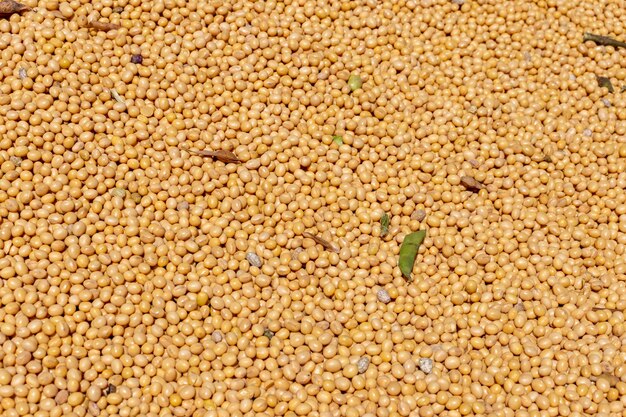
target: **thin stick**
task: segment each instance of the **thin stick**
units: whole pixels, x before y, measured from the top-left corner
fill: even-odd
[[[626,42],[619,41],[615,39],[608,36],[599,35],[590,33],[585,33],[583,38],[583,42],[590,41],[594,42],[599,45],[612,46],[616,48],[626,48]]]

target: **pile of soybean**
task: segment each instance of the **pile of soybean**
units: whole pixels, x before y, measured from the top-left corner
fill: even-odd
[[[626,12],[619,1],[581,2],[574,0],[286,0],[24,0],[23,4],[1,1],[0,38],[0,415],[7,417],[308,416],[312,417],[623,416],[626,411],[626,91],[626,49],[582,40],[585,32],[626,40]],[[426,230],[408,281],[398,266],[400,246],[407,235]]]

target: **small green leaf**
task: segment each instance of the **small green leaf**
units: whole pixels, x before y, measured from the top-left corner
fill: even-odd
[[[390,221],[390,216],[386,213],[384,213],[381,219],[381,237],[383,238],[387,235],[389,231]]]
[[[412,281],[412,270],[418,251],[426,236],[426,230],[420,230],[406,236],[400,248],[399,255],[399,267],[405,279],[410,282]]]
[[[344,143],[343,141],[343,137],[339,135],[334,135],[332,138],[333,142],[340,146]]]
[[[351,91],[353,92],[361,88],[362,86],[362,80],[360,76],[353,74],[349,77],[348,81],[348,85]]]
[[[599,87],[604,87],[608,89],[610,93],[614,93],[614,88],[609,78],[607,77],[606,77],[596,76]]]

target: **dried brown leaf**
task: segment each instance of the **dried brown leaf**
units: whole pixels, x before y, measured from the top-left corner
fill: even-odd
[[[321,245],[328,250],[338,253],[339,252],[339,248],[335,243],[327,241],[327,240],[308,232],[303,232],[303,236],[306,238],[309,238],[313,240],[317,243]]]
[[[472,177],[468,176],[464,176],[460,178],[461,184],[461,185],[465,187],[468,191],[477,192],[485,186],[483,184]]]
[[[118,29],[120,28],[120,25],[109,22],[95,21],[88,21],[87,23],[87,27],[95,30],[102,31],[108,31]]]
[[[240,163],[242,162],[233,152],[225,150],[209,151],[211,150],[190,150],[190,152],[194,153],[200,156],[210,157],[218,160],[225,163]]]
[[[0,16],[9,16],[16,13],[21,13],[25,11],[29,11],[33,9],[25,5],[13,0],[2,0],[0,3]]]

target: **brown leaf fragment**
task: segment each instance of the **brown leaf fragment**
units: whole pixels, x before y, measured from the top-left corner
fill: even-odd
[[[189,151],[196,154],[196,155],[213,158],[225,163],[240,163],[242,162],[233,152],[225,150],[219,150],[215,151],[207,150],[191,150]]]
[[[25,5],[13,0],[2,0],[0,3],[0,16],[5,17],[9,16],[16,13],[21,13],[25,11],[29,11],[33,9]]]
[[[303,232],[303,237],[312,239],[313,240],[317,243],[321,245],[328,250],[338,253],[339,252],[339,248],[335,243],[327,241],[327,240],[320,237],[312,234],[308,232]]]
[[[614,93],[614,88],[609,78],[607,77],[600,76],[596,76],[596,79],[598,83],[598,86],[602,88],[607,88],[610,93]]]
[[[100,31],[108,31],[118,29],[120,28],[120,25],[114,23],[91,20],[92,21],[88,21],[86,26],[89,28]]]
[[[461,181],[461,185],[465,187],[468,191],[477,192],[481,189],[485,187],[483,184],[472,177],[468,176],[462,176],[460,180]]]

